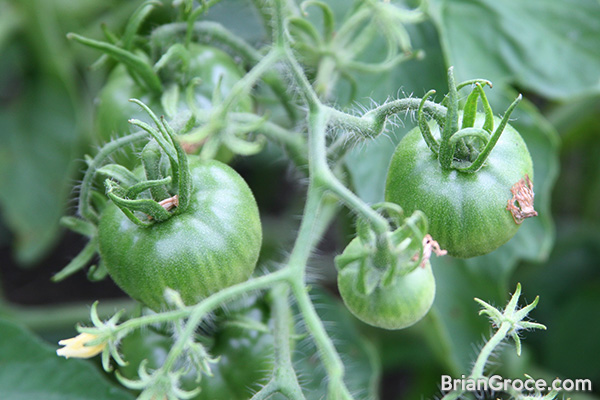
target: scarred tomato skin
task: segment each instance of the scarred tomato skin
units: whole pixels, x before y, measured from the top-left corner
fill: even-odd
[[[168,287],[179,292],[185,304],[193,304],[219,290],[248,279],[255,268],[262,241],[262,233],[257,205],[250,189],[245,182],[233,169],[217,161],[205,161],[195,157],[189,157],[193,191],[189,207],[184,211],[163,222],[158,222],[149,227],[141,227],[131,222],[119,208],[110,202],[102,213],[99,226],[99,245],[101,257],[114,281],[130,296],[156,311],[165,308],[164,290]]]
[[[418,128],[411,130],[399,143],[389,166],[385,192],[385,200],[399,204],[408,215],[418,209],[424,212],[428,218],[430,233],[436,241],[454,257],[467,258],[486,254],[498,248],[514,236],[519,227],[507,209],[507,202],[512,198],[511,187],[527,175],[533,180],[533,164],[526,145],[518,132],[508,124],[482,168],[474,173],[464,173],[453,169],[443,170],[437,158],[427,146]],[[475,126],[482,126],[485,118],[483,114],[477,114]],[[431,122],[430,127],[434,136],[439,137],[439,126]],[[495,126],[500,125],[500,120],[495,118]],[[460,113],[459,123],[463,120]]]

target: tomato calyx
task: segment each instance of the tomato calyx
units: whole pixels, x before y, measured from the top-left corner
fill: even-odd
[[[357,221],[357,239],[360,245],[353,243],[349,244],[343,253],[335,258],[335,264],[340,272],[348,266],[359,263],[359,270],[357,288],[362,294],[369,295],[378,287],[388,287],[399,277],[409,274],[417,268],[426,266],[432,253],[441,256],[446,253],[428,233],[428,224],[425,216],[421,211],[416,211],[409,217],[405,217],[402,208],[396,204],[384,202],[373,205],[373,209],[380,210],[386,214],[394,229],[377,235],[361,216]]]
[[[191,176],[186,153],[175,138],[175,133],[164,118],[159,119],[145,104],[136,99],[130,100],[141,106],[150,116],[154,121],[158,130],[138,120],[130,120],[131,123],[141,128],[150,134],[153,139],[147,144],[142,152],[142,163],[147,180],[137,180],[134,174],[127,170],[119,169],[119,174],[108,174],[112,179],[106,179],[105,184],[107,197],[134,223],[141,226],[148,226],[167,220],[176,214],[184,212],[190,202],[191,184]],[[143,213],[147,216],[146,220],[141,219],[135,212]],[[127,175],[127,180],[119,177],[123,175]],[[113,179],[120,180],[120,184]],[[146,195],[149,190],[150,196]]]
[[[513,111],[523,97],[518,96],[508,108],[498,126],[494,129],[494,117],[493,113],[483,89],[485,85],[492,87],[492,83],[486,80],[478,79],[466,81],[456,85],[452,67],[448,70],[449,90],[448,95],[441,104],[447,103],[447,111],[443,121],[439,118],[433,118],[440,127],[441,135],[439,142],[432,134],[424,112],[424,105],[428,98],[436,92],[432,89],[422,99],[417,112],[418,124],[424,139],[430,150],[436,155],[441,166],[445,170],[457,170],[464,173],[475,173],[483,166],[504,130]],[[459,115],[458,90],[468,85],[475,85],[468,97],[463,112],[462,123],[459,129]],[[485,121],[481,127],[474,127],[477,111],[477,105],[481,98],[485,115]]]

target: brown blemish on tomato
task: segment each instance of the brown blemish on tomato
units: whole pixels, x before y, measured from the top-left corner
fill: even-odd
[[[524,219],[536,216],[538,215],[534,208],[534,199],[533,184],[528,175],[524,178],[515,183],[511,189],[513,196],[508,202],[506,209],[510,211],[516,224],[521,224]]]

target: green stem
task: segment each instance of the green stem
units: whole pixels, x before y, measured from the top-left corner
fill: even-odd
[[[468,379],[474,381],[476,381],[484,376],[484,370],[489,358],[497,347],[501,344],[506,337],[513,325],[509,322],[503,322],[500,327],[496,332],[489,340],[481,350],[474,365],[471,373]],[[441,400],[455,400],[461,397],[465,392],[461,390],[456,390],[446,394]]]
[[[388,102],[366,113],[361,117],[356,116],[331,108],[329,112],[330,116],[330,123],[344,130],[356,133],[361,136],[367,138],[372,138],[376,137],[383,132],[387,119],[394,115],[411,111],[417,111],[421,105],[421,100],[414,98],[405,98]],[[446,108],[436,103],[429,101],[425,101],[422,105],[423,112],[436,120],[442,125],[446,112]]]
[[[320,221],[320,210],[322,206],[326,187],[317,177],[322,175],[322,171],[329,171],[325,157],[325,130],[327,122],[326,113],[322,107],[318,107],[310,114],[309,123],[309,173],[310,181],[305,208],[298,236],[289,260],[289,266],[293,272],[291,286],[301,313],[306,323],[308,330],[312,335],[318,348],[329,377],[329,388],[339,390],[344,398],[352,399],[343,381],[344,371],[344,366],[339,355],[336,350],[312,304],[305,287],[305,270],[312,246],[315,242],[315,233],[319,230],[318,226]]]
[[[275,272],[234,285],[217,292],[189,309],[189,317],[187,322],[185,328],[174,345],[171,349],[162,367],[164,371],[170,371],[181,353],[190,337],[192,337],[198,325],[207,314],[226,302],[234,299],[249,292],[270,287],[277,283],[289,281],[290,277],[290,272],[289,268],[284,268]]]
[[[271,396],[279,391],[277,381],[273,379],[270,381],[257,392],[254,394],[250,400],[265,400],[271,397]]]
[[[292,289],[306,325],[314,340],[318,349],[329,378],[329,391],[336,389],[343,399],[352,399],[352,398],[343,380],[345,369],[342,361],[325,329],[321,320],[316,312],[307,292],[304,283],[294,280],[292,284]]]
[[[215,113],[222,119],[233,106],[238,99],[243,98],[246,94],[250,92],[252,88],[261,77],[271,69],[281,59],[281,53],[278,48],[275,47],[266,55],[241,79],[234,84],[229,94],[228,95],[219,106],[220,112]]]
[[[292,50],[287,46],[284,51],[286,57],[286,61],[295,82],[299,87],[300,92],[311,111],[322,105],[317,95],[312,86],[306,77],[301,66],[293,55]]]
[[[290,291],[287,285],[280,284],[272,290],[272,296],[274,300],[272,303],[272,311],[275,323],[274,324],[274,381],[279,389],[289,398],[296,399],[304,399],[293,365],[290,348],[291,342],[290,336],[291,312],[288,299]]]

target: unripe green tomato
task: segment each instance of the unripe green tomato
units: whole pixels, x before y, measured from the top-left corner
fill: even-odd
[[[130,296],[156,311],[165,308],[164,292],[167,287],[178,291],[186,304],[190,305],[224,288],[248,279],[254,270],[258,258],[262,240],[262,233],[258,210],[253,194],[245,182],[232,168],[218,161],[203,161],[196,157],[189,157],[193,188],[189,206],[183,211],[162,222],[158,222],[148,227],[142,227],[132,223],[114,203],[109,202],[101,215],[99,226],[99,243],[100,255],[112,279]]]
[[[338,288],[341,296],[348,309],[360,320],[373,326],[391,330],[409,327],[423,318],[432,306],[435,296],[435,282],[429,261],[422,267],[418,267],[406,275],[396,276],[391,284],[384,286],[381,282],[371,293],[366,294],[359,287],[360,262],[354,262],[338,271]],[[361,243],[359,238],[354,238],[343,252],[345,253],[360,252]]]
[[[162,70],[160,76],[165,90],[171,84],[178,84],[180,93],[177,112],[184,117],[189,118],[191,112],[186,101],[186,89],[192,78],[197,78],[201,81],[194,88],[194,102],[198,109],[212,109],[213,92],[218,88],[218,96],[222,99],[228,95],[233,85],[242,78],[244,72],[227,53],[217,48],[195,43],[189,45],[190,58],[188,68],[182,72],[181,62],[175,62]],[[100,143],[105,143],[116,137],[125,135],[140,128],[127,123],[132,118],[147,121],[147,114],[137,105],[128,100],[135,97],[142,101],[158,115],[167,115],[161,103],[160,93],[153,93],[136,83],[123,64],[119,64],[111,72],[96,100],[96,113],[94,128]],[[140,149],[124,153],[118,153],[113,156],[117,163],[133,168],[137,162],[137,153]],[[237,100],[236,111],[245,112],[252,110],[253,104],[251,96],[246,94]],[[219,149],[226,154],[218,158],[226,163],[233,155],[225,149]]]
[[[512,198],[511,188],[527,175],[533,180],[533,164],[525,143],[518,132],[512,126],[507,125],[482,168],[474,173],[465,173],[453,169],[443,170],[437,158],[427,146],[418,127],[412,130],[399,142],[389,167],[385,192],[385,200],[401,206],[408,215],[419,209],[426,214],[429,224],[429,232],[442,248],[454,257],[467,258],[486,254],[498,248],[514,236],[520,225],[516,223],[511,213],[507,208],[508,201]],[[478,113],[474,126],[482,126],[485,118],[484,114]],[[439,138],[439,126],[431,122],[430,127],[434,136]],[[501,121],[496,117],[493,125],[498,126]],[[462,119],[462,112],[459,117],[459,124]]]

